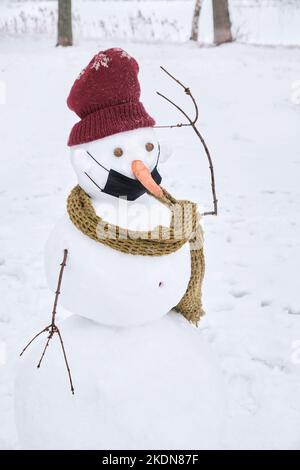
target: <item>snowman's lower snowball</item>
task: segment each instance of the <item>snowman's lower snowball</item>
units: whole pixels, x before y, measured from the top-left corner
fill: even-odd
[[[75,316],[71,317],[61,325],[74,379],[75,395],[71,395],[68,387],[66,371],[60,359],[60,347],[57,341],[53,340],[41,369],[37,370],[32,366],[44,344],[42,340],[36,343],[25,359],[16,383],[16,415],[21,447],[39,449],[206,449],[220,447],[219,438],[223,428],[224,394],[220,370],[211,350],[200,331],[192,328],[180,314],[171,313],[163,318],[144,326],[129,328],[104,327],[92,321]]]

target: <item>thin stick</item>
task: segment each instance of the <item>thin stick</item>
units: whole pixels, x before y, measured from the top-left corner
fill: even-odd
[[[179,106],[167,97],[159,92],[156,93],[168,102],[183,114],[188,121],[188,123],[185,123],[168,126],[154,126],[160,128],[178,128],[186,126],[191,126],[203,145],[208,160],[209,166],[210,174],[213,205],[214,210],[202,213],[203,216],[210,215],[218,215],[218,202],[216,194],[214,170],[211,155],[207,145],[202,135],[196,126],[199,115],[198,107],[196,101],[189,88],[184,85],[176,78],[169,72],[163,67],[161,65],[161,69],[171,78],[182,87],[187,95],[191,98],[194,105],[195,111],[195,116],[192,120],[185,111]]]
[[[33,337],[24,348],[20,354],[21,357],[23,354],[36,338],[46,331],[49,331],[49,326],[48,326],[42,330]]]
[[[47,348],[48,348],[49,343],[53,335],[50,334],[52,333],[50,333],[47,340],[46,344],[42,353],[41,357],[37,366],[37,368],[40,368],[41,364]]]
[[[64,254],[59,274],[57,286],[55,293],[55,297],[51,317],[51,323],[42,330],[32,338],[22,351],[20,357],[32,343],[36,338],[46,331],[49,332],[48,338],[37,366],[37,368],[40,368],[42,362],[50,342],[50,341],[57,332],[60,342],[62,349],[64,360],[67,369],[71,390],[72,394],[74,394],[74,389],[69,364],[68,362],[64,345],[60,331],[55,322],[56,318],[58,299],[61,292],[61,287],[64,270],[68,254],[68,250],[64,248]]]
[[[168,71],[162,66],[159,67],[166,73],[166,74],[180,85],[186,92],[187,88],[181,81],[180,83],[180,80],[176,78]]]
[[[184,123],[177,123],[179,124],[169,125],[155,125],[154,128],[178,128],[188,126],[189,128],[190,124]]]
[[[65,349],[63,340],[59,329],[57,329],[57,331],[62,349],[65,362],[66,368],[67,368],[70,385],[71,390],[72,394],[74,394],[74,390],[71,373],[67,358]]]
[[[52,320],[51,325],[55,326],[56,310],[57,304],[61,286],[64,269],[66,265],[66,262],[68,254],[68,250],[66,249],[64,249],[64,253],[63,260],[61,264],[61,267],[58,280],[57,288],[55,293],[55,297],[52,314]]]
[[[167,101],[179,110],[186,118],[189,122],[189,124],[186,123],[185,125],[188,126],[192,126],[193,122],[191,119],[183,109],[168,98],[164,95],[159,92],[156,92],[157,94],[158,95]]]
[[[159,67],[171,78],[182,87],[187,95],[190,96],[193,102],[195,109],[195,117],[193,121],[193,125],[194,124],[197,122],[199,115],[198,105],[197,105],[196,101],[191,92],[189,88],[184,85],[176,78],[162,66]]]

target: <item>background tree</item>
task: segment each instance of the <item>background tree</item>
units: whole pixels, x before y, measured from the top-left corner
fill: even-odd
[[[58,29],[57,46],[73,46],[72,25],[72,0],[58,0]]]
[[[202,0],[196,0],[194,10],[192,22],[192,26],[190,40],[197,41],[198,41],[199,31],[199,19],[201,11],[202,4]]]
[[[228,42],[232,42],[231,25],[228,4],[228,0],[212,0],[213,10],[214,37],[214,43],[217,45]]]

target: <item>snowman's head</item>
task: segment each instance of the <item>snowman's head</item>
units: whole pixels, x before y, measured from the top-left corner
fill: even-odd
[[[134,199],[147,190],[157,196],[161,195],[161,190],[158,184],[161,180],[157,170],[157,167],[161,157],[160,152],[160,146],[154,130],[150,127],[145,127],[112,135],[107,137],[71,147],[71,162],[77,176],[78,182],[82,189],[93,198],[98,198],[102,192],[117,196],[126,196],[130,199]]]
[[[130,200],[134,200],[147,190],[157,197],[163,196],[162,190],[158,185],[161,180],[157,170],[160,150],[153,128],[155,121],[147,112],[140,100],[140,86],[138,78],[139,67],[137,61],[125,51],[119,48],[113,48],[97,53],[74,82],[67,100],[68,107],[80,117],[80,121],[73,126],[69,137],[68,144],[71,148],[71,160],[78,178],[79,185],[92,197],[96,198],[102,192],[115,196],[126,196]]]

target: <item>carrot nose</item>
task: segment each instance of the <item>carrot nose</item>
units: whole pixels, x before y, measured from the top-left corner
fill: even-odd
[[[163,196],[163,192],[160,186],[153,179],[149,169],[141,160],[134,160],[131,165],[132,171],[137,180],[152,194],[157,197],[161,197]]]

